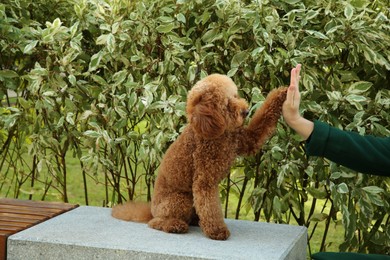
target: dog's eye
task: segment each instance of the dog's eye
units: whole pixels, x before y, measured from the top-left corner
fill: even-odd
[[[244,109],[244,110],[241,111],[242,118],[243,116],[244,118],[249,114],[249,110]]]

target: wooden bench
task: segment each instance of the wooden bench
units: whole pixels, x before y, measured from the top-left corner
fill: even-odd
[[[7,238],[11,235],[28,228],[63,213],[78,207],[78,205],[63,203],[51,202],[35,201],[12,199],[4,198],[0,198],[0,260],[5,260],[7,255]]]

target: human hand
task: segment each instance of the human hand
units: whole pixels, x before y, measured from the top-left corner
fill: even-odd
[[[314,128],[314,123],[306,119],[301,116],[299,111],[300,101],[301,96],[299,90],[299,85],[301,65],[299,63],[296,67],[291,70],[290,81],[290,86],[288,87],[286,99],[283,105],[282,112],[285,120],[287,124],[299,134],[304,140],[308,139],[312,132]]]
[[[301,117],[299,111],[300,101],[300,97],[299,84],[300,76],[301,64],[298,64],[296,67],[291,70],[290,81],[290,86],[288,87],[286,100],[283,105],[283,116],[286,122],[291,126],[291,124],[295,121],[296,121]]]

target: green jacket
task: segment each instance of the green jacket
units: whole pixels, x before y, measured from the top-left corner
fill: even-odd
[[[312,258],[314,260],[390,260],[390,256],[385,255],[371,254],[348,253],[340,252],[342,253],[325,252],[321,252],[313,255]]]
[[[332,161],[362,173],[385,176],[390,176],[390,137],[377,137],[368,135],[363,136],[355,132],[343,131],[320,121],[314,121],[314,130],[309,138],[306,142],[306,151],[309,156],[319,156],[324,157]]]
[[[353,132],[345,131],[332,127],[325,123],[318,121],[314,121],[314,129],[310,137],[306,142],[306,151],[309,156],[319,156],[324,157],[334,162],[363,173],[385,176],[390,176],[390,137],[385,138],[370,136],[363,136]],[[317,260],[386,260],[390,260],[390,256],[373,254],[363,254],[343,252],[321,252],[312,255],[312,259]]]

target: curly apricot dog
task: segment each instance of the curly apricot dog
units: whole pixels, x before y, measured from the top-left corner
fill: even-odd
[[[149,227],[171,233],[187,233],[189,224],[199,219],[199,224],[204,234],[212,239],[225,240],[229,237],[230,233],[224,221],[219,194],[218,186],[221,180],[227,176],[230,167],[237,156],[255,153],[272,134],[280,117],[283,103],[286,97],[286,88],[278,88],[270,93],[263,104],[255,113],[248,126],[242,126],[249,110],[246,101],[238,97],[237,88],[233,81],[227,76],[216,74],[212,74],[199,81],[188,94],[187,109],[188,123],[183,132],[167,151],[160,166],[154,189],[154,193],[151,204],[131,202],[113,208],[112,215],[116,218],[131,221],[148,222]]]

